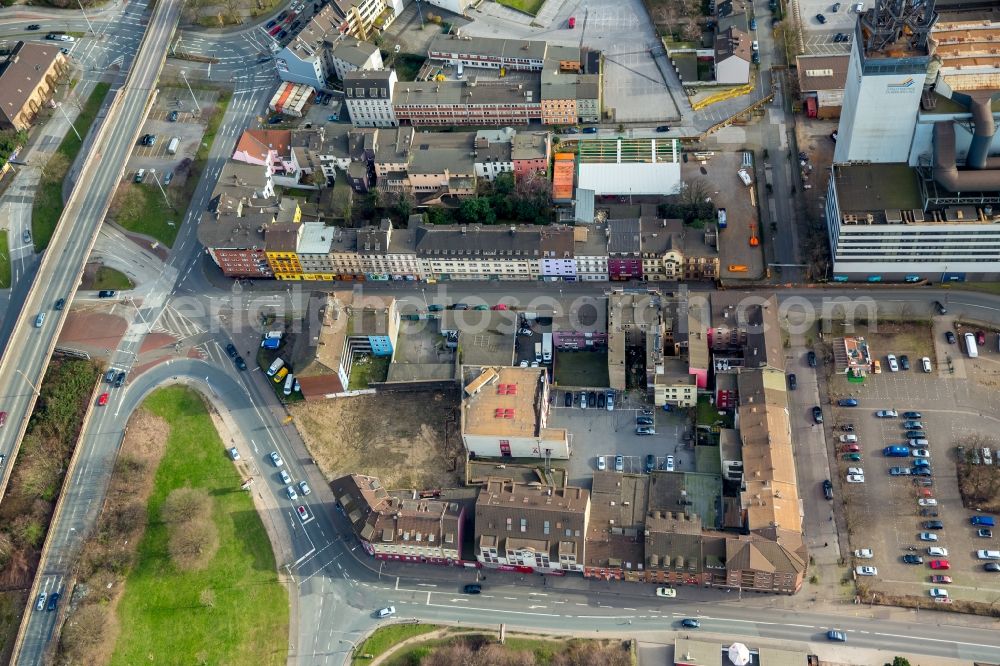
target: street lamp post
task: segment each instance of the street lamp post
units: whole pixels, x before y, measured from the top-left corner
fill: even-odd
[[[21,376],[31,388],[35,396],[38,397],[40,396],[40,390],[20,369],[16,369],[17,374]]]
[[[339,640],[342,643],[347,643],[351,645],[351,653],[355,652],[359,649],[356,643],[349,639],[343,638]]]
[[[89,18],[86,14],[83,6],[81,0],[78,0],[78,5],[80,6],[81,12],[86,21],[87,22],[91,32],[96,38],[97,34]]]
[[[149,170],[159,188],[166,204],[172,208],[171,204],[159,179],[154,168]]]
[[[61,103],[58,103],[56,107],[63,115],[65,119],[66,119],[78,140],[82,142],[82,138],[75,126],[73,122],[66,113],[63,108]]]
[[[201,114],[201,108],[197,101],[196,97],[194,96],[193,91],[187,78],[185,70],[179,70],[182,76],[188,89],[196,108],[199,115]]]

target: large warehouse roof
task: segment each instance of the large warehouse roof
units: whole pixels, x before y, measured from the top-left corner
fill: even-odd
[[[578,188],[594,190],[596,195],[637,195],[646,194],[669,195],[679,193],[681,184],[680,171],[680,164],[671,162],[663,163],[592,164],[580,163],[578,178]]]

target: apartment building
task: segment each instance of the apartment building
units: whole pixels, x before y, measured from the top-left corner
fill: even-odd
[[[331,70],[329,66],[329,49],[341,39],[340,29],[341,19],[334,4],[328,4],[323,6],[290,42],[275,55],[275,64],[280,78],[284,81],[303,84],[319,90],[325,89]]]
[[[60,42],[37,43],[18,41],[0,64],[0,129],[5,130],[25,131],[29,129],[42,106],[51,99],[59,79],[68,70],[68,63],[59,46]]]
[[[347,392],[355,358],[360,355],[369,356],[392,357],[398,336],[400,318],[395,297],[370,294],[361,295],[347,290],[337,290],[309,300],[304,332],[297,336],[289,359],[301,388],[302,395],[307,400],[327,399]]]
[[[302,267],[298,255],[299,242],[303,228],[301,223],[286,223],[269,225],[265,230],[264,239],[265,255],[275,279],[282,280],[300,280],[302,275]]]
[[[565,429],[548,427],[550,387],[547,372],[544,368],[464,366],[462,370],[463,395],[460,423],[460,429],[463,442],[470,455],[485,457],[506,457],[548,459],[552,458],[565,459],[569,457],[568,433]]]
[[[647,281],[714,280],[718,278],[720,267],[719,254],[717,248],[717,231],[715,225],[708,225],[702,230],[685,227],[682,220],[670,220],[643,218],[640,222],[640,251],[642,258],[642,278]]]
[[[625,281],[642,279],[644,263],[642,257],[641,222],[639,218],[628,219],[608,220],[607,225],[607,249],[609,276],[611,280],[620,281]]]
[[[573,228],[574,236],[574,258],[576,265],[576,273],[578,281],[609,281],[607,245],[607,229],[605,225],[595,224],[593,225],[578,225]]]
[[[361,40],[373,39],[389,26],[403,10],[403,0],[333,0],[342,18],[339,28],[341,32]]]
[[[514,482],[506,479],[490,479],[481,491],[476,502],[474,539],[477,559],[484,567],[525,572],[582,571],[586,556],[586,528],[590,518],[590,492],[579,487],[556,487]]]
[[[454,81],[403,82],[396,85],[393,100],[394,113],[399,122],[414,125],[513,125],[526,124],[541,120],[540,85],[537,79],[522,81],[478,81],[470,79]]]
[[[547,173],[549,161],[551,156],[551,135],[547,132],[538,132],[523,131],[515,133],[511,141],[511,153],[512,167],[516,181],[539,173],[543,175]]]
[[[366,279],[370,281],[411,281],[423,279],[424,273],[416,252],[416,243],[417,231],[413,226],[399,229],[394,228],[390,220],[384,218],[378,226],[368,226],[357,231],[357,251],[361,258],[362,270]]]
[[[357,127],[394,127],[399,124],[393,108],[393,97],[397,82],[396,70],[358,70],[346,73],[343,79],[346,105],[353,125]]]
[[[292,132],[288,130],[248,129],[242,133],[232,156],[233,160],[248,164],[262,166],[267,165],[271,170],[274,183],[278,185],[295,186],[298,181],[297,168],[291,157],[291,142]]]
[[[453,66],[461,64],[466,67],[480,67],[485,68],[528,71],[541,71],[546,57],[547,43],[543,41],[461,36],[439,34],[432,39],[427,50],[428,58],[445,62]]]
[[[302,280],[336,280],[338,274],[335,263],[332,258],[332,250],[336,233],[343,230],[333,227],[329,227],[321,222],[305,222],[298,225],[300,229],[296,251],[296,258],[299,264]]]
[[[337,504],[351,524],[355,534],[368,554],[380,559],[427,563],[453,564],[461,560],[462,531],[464,519],[464,508],[460,503],[406,496],[396,493],[390,494],[376,477],[353,474],[335,479],[331,484]]]
[[[668,405],[685,408],[697,406],[698,390],[696,376],[691,373],[689,362],[687,358],[671,357],[673,358],[663,358],[660,364],[654,369],[654,403],[658,406]]]
[[[474,164],[476,176],[492,182],[499,175],[505,173],[513,173],[512,142],[517,133],[512,128],[508,127],[503,129],[493,130],[480,130],[474,133]]]
[[[327,58],[332,72],[338,79],[343,80],[347,73],[360,70],[383,70],[383,62],[379,48],[372,43],[358,40],[342,39],[337,42],[333,48],[328,50]]]
[[[405,188],[422,202],[435,202],[446,196],[473,196],[476,192],[476,148],[475,134],[471,132],[455,133],[420,133],[415,136],[409,156],[409,163],[406,167],[407,183]]]

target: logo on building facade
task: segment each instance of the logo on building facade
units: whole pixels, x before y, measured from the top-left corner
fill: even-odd
[[[908,77],[905,81],[898,83],[887,84],[886,89],[887,93],[893,94],[908,93],[915,85],[915,81],[912,77]]]

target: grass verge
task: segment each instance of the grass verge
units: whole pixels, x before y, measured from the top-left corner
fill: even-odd
[[[186,204],[190,197],[178,190],[165,188],[169,202],[165,201],[157,184],[136,184],[132,182],[126,182],[119,185],[111,211],[113,220],[127,230],[151,237],[168,247],[172,247],[177,235]]]
[[[381,627],[369,636],[360,646],[352,660],[352,666],[368,663],[374,658],[378,657],[397,644],[415,636],[422,635],[443,628],[437,625],[423,624],[395,624]],[[373,657],[361,659],[357,656],[363,654]]]
[[[83,288],[94,290],[127,290],[131,289],[135,286],[128,277],[123,273],[115,269],[101,265],[97,270],[92,280],[88,279],[85,275],[83,282]]]
[[[23,610],[24,593],[31,585],[56,499],[62,486],[65,470],[77,440],[82,419],[100,369],[89,361],[55,358],[49,366],[41,385],[40,394],[12,470],[6,493],[0,505],[0,565],[5,589],[13,591],[0,598],[0,660],[7,663]],[[5,427],[16,428],[17,424],[11,422]]]
[[[8,232],[5,230],[0,230],[0,288],[10,288],[12,276],[11,267],[10,251],[8,237]]]
[[[33,204],[32,215],[32,228],[35,251],[40,252],[46,248],[53,235],[63,209],[62,190],[63,182],[82,145],[82,141],[70,129],[44,169],[42,178]],[[110,88],[110,83],[97,83],[73,124],[82,138],[86,137]]]
[[[532,16],[535,16],[544,4],[546,0],[497,0],[498,4],[503,5]]]
[[[601,664],[605,666],[631,666],[632,660],[628,642],[612,640],[593,640],[533,637],[508,635],[503,645],[498,643],[496,635],[464,631],[449,631],[446,637],[417,641],[388,656],[384,662],[389,666],[410,666],[423,663],[462,663],[537,664],[541,666],[553,664]]]
[[[354,390],[369,389],[369,382],[382,382],[386,380],[391,358],[387,357],[377,357],[369,355],[365,358],[356,358],[352,366],[348,389]]]
[[[226,663],[285,664],[287,656],[288,598],[278,579],[272,547],[250,497],[240,489],[241,477],[229,459],[201,396],[183,387],[159,389],[148,397],[144,406],[171,426],[165,452],[156,471],[154,485],[147,507],[150,523],[138,549],[136,564],[127,577],[118,615],[121,628],[111,664],[162,663]],[[182,571],[175,567],[168,550],[168,530],[161,513],[168,494],[184,486],[204,490],[213,497],[212,519],[218,532],[218,550],[203,570]]]

